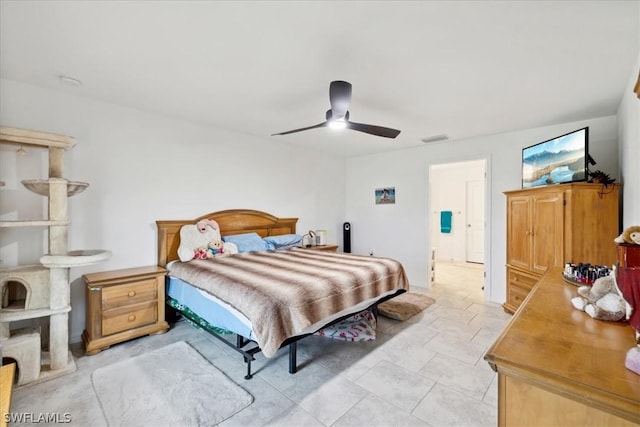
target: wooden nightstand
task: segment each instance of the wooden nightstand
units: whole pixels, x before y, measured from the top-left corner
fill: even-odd
[[[82,276],[86,284],[86,328],[82,335],[87,355],[93,355],[114,344],[145,335],[165,332],[170,328],[165,319],[165,283],[166,269],[156,266],[150,266],[89,274]]]
[[[314,245],[316,246],[304,247],[302,249],[318,250],[322,251],[337,252],[338,246],[339,245]]]

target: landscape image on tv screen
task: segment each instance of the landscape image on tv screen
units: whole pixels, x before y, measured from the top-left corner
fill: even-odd
[[[522,176],[523,188],[579,181],[585,181],[587,176],[588,134],[588,128],[584,128],[523,149],[522,168]]]

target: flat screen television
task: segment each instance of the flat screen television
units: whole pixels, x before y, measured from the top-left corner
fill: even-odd
[[[588,176],[588,126],[557,137],[527,147],[522,150],[522,188],[573,182],[586,181]]]

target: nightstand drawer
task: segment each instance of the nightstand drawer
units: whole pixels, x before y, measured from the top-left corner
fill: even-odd
[[[157,283],[155,277],[141,281],[125,285],[106,287],[102,289],[102,310],[106,311],[113,308],[127,306],[143,302],[153,301],[157,300]]]
[[[157,303],[155,301],[145,304],[141,304],[131,307],[116,308],[104,313],[102,320],[102,334],[105,336],[146,325],[155,323],[157,319]]]

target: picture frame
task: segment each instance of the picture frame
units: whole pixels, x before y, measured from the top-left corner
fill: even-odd
[[[375,189],[375,205],[384,204],[395,204],[395,187],[386,187],[380,188]]]

